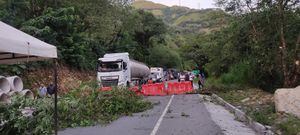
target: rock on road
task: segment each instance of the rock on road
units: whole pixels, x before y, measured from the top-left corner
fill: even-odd
[[[122,117],[108,125],[104,126],[99,125],[95,126],[87,127],[69,128],[59,132],[60,135],[221,135],[225,134],[230,135],[255,135],[255,132],[242,123],[235,120],[233,115],[226,110],[221,106],[208,102],[204,102],[202,97],[197,94],[191,95],[185,95],[163,96],[147,97],[147,99],[157,104],[153,109],[144,112],[133,114],[133,116]]]

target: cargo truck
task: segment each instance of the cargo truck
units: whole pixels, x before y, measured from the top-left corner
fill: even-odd
[[[98,60],[97,73],[97,80],[100,87],[124,86],[127,86],[141,84],[147,82],[148,79],[150,74],[150,70],[148,66],[146,64],[133,60],[129,58],[129,54],[125,52],[126,53],[111,53],[105,54],[103,58],[99,58]]]

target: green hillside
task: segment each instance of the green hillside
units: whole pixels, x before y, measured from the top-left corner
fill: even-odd
[[[229,17],[225,12],[219,9],[207,9],[201,10],[191,9],[187,7],[178,6],[174,6],[170,7],[160,4],[159,4],[152,2],[143,0],[141,1],[137,1],[133,2],[133,7],[140,9],[146,10],[153,13],[154,15],[163,19],[166,23],[175,28],[183,33],[189,33],[194,32],[192,33],[205,32],[210,32],[214,30],[218,29],[226,25],[227,21]]]
[[[141,0],[137,0],[133,2],[133,6],[138,9],[147,9],[151,10],[160,9],[167,8],[167,6],[160,4],[149,1]]]

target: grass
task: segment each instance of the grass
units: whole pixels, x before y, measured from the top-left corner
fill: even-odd
[[[267,125],[272,127],[275,132],[278,130],[279,131],[284,135],[299,135],[300,131],[300,119],[290,115],[284,114],[286,115],[281,115],[276,113],[275,106],[273,100],[262,103],[257,104],[257,102],[259,102],[263,101],[266,96],[262,96],[267,92],[262,92],[261,90],[255,89],[250,89],[246,87],[242,87],[241,85],[233,84],[225,84],[219,79],[218,79],[211,78],[206,81],[206,88],[213,91],[215,93],[221,97],[228,102],[236,106],[240,106],[243,111],[254,120],[262,124]],[[240,102],[244,99],[249,98],[257,96],[256,97],[254,101],[249,101],[249,103],[244,102],[246,103]],[[250,103],[253,102],[255,103]]]
[[[200,21],[198,22],[202,21],[205,16],[205,14],[200,14],[202,13],[194,12],[196,13],[191,13],[181,16],[174,21],[173,25],[177,26],[184,22],[188,21],[192,21],[194,22],[196,21]]]
[[[208,89],[209,89],[217,93],[226,93],[231,91],[234,90],[244,89],[248,87],[248,86],[238,84],[234,83],[228,84],[224,84],[221,79],[218,79],[210,77],[211,78],[206,79],[205,83],[205,87]],[[228,94],[230,94],[229,92]]]
[[[133,7],[134,7],[138,9],[162,9],[167,7],[167,6],[160,4],[149,1],[139,0],[141,1],[136,1],[133,3]]]
[[[300,119],[293,116],[288,116],[288,118],[282,122],[277,125],[277,128],[281,129],[282,133],[285,135],[299,135],[300,131]]]
[[[263,107],[258,110],[251,110],[247,112],[249,116],[255,120],[256,121],[260,123],[265,125],[274,126],[276,119],[277,116],[275,110],[275,106],[276,105],[272,104],[271,105]]]
[[[236,91],[225,91],[221,93],[218,93],[219,97],[220,96],[225,100],[231,103],[236,104],[240,102],[244,99],[248,97],[246,95]]]
[[[156,16],[163,16],[163,14],[162,10],[150,10],[152,11],[150,12]]]

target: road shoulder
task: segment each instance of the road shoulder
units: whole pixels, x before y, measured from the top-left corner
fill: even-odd
[[[247,126],[243,123],[239,121],[236,120],[234,115],[227,110],[222,106],[214,104],[215,103],[210,102],[209,97],[201,95],[199,95],[200,98],[204,104],[206,108],[209,112],[213,121],[221,128],[223,133],[226,135],[242,135],[240,134],[247,135],[254,135],[256,134],[254,130]]]

